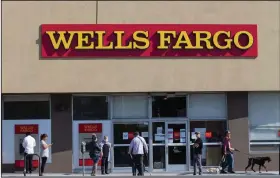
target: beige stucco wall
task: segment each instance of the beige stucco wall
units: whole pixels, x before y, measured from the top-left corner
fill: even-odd
[[[2,60],[3,78],[3,93],[63,92],[118,92],[149,91],[223,91],[252,90],[280,90],[280,77],[279,46],[280,33],[279,28],[280,2],[184,2],[169,2],[165,1],[159,2],[98,2],[97,7],[95,2],[82,1],[70,2],[63,1],[59,2],[18,2],[6,1],[2,3],[3,13],[3,56]],[[86,23],[93,24],[97,22],[102,23],[172,23],[199,24],[203,23],[226,24],[258,24],[259,55],[257,59],[247,59],[225,60],[220,59],[158,60],[113,60],[39,60],[39,45],[37,44],[39,36],[39,25],[46,23]]]

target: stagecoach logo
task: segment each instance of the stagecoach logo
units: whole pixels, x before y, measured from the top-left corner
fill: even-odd
[[[90,58],[145,57],[153,58],[158,57],[221,57],[257,57],[257,25],[170,25],[129,25],[125,24],[115,25],[104,25],[98,24],[96,25],[42,25],[41,30],[41,37],[42,41],[41,48],[42,57],[49,58],[78,58],[85,57]]]

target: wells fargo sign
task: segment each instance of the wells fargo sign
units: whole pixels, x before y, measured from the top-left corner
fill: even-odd
[[[36,124],[32,124],[28,125],[15,125],[15,134],[27,134],[25,133],[30,132],[32,134],[38,134],[38,125]]]
[[[257,36],[257,25],[212,25],[170,24],[115,24],[117,25],[103,24],[85,25],[81,24],[65,25],[58,25],[47,24],[41,26],[41,53],[42,57],[51,58],[116,58],[147,57],[149,58],[164,57],[170,58],[175,57],[215,57],[255,57],[258,55]]]
[[[79,124],[79,133],[101,133],[102,131],[102,125],[101,123],[97,123],[95,124]]]

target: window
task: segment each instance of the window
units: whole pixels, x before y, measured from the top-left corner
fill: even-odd
[[[114,124],[114,144],[130,144],[131,140],[135,137],[133,135],[134,133],[134,132],[138,131],[141,136],[145,139],[147,144],[149,143],[148,140],[148,121],[147,123],[131,124]]]
[[[199,119],[226,119],[226,95],[224,94],[191,94],[189,97],[188,117],[192,120]]]
[[[131,119],[136,118],[148,118],[148,97],[146,96],[114,96],[113,99],[113,118],[127,118]]]
[[[114,167],[131,167],[131,162],[132,164],[131,160],[130,155],[128,155],[129,146],[115,146],[114,149]],[[147,167],[149,166],[149,162],[146,156],[144,156],[144,158],[143,162],[146,168]]]
[[[248,100],[249,119],[250,135],[250,151],[278,151],[280,140],[278,133],[280,129],[280,92],[269,92],[271,93],[265,92],[250,92]]]
[[[222,149],[220,145],[204,145],[202,152],[202,166],[219,166],[220,164],[221,158],[222,156],[221,151]],[[191,159],[191,166],[193,166],[193,147],[191,144],[190,148],[191,154],[190,153]]]
[[[5,101],[4,104],[4,120],[14,120],[25,119],[23,120],[32,119],[50,119],[50,106],[49,101]]]
[[[186,96],[174,96],[170,97],[166,96],[155,96],[153,97],[152,110],[152,115],[154,118],[179,117],[186,117]]]
[[[134,132],[138,131],[141,136],[145,138],[147,145],[148,143],[148,123],[138,123],[122,124],[118,124],[116,123],[113,125],[114,127],[113,131],[114,135],[114,167],[131,167],[131,159],[129,155],[128,156],[129,145],[134,136],[133,137]],[[148,163],[149,163],[146,157],[144,157],[144,162],[145,166],[149,166]]]
[[[221,142],[225,132],[227,128],[227,124],[226,120],[222,121],[190,121],[190,135],[191,141],[194,141],[194,138],[192,138],[193,133],[197,131],[201,132],[201,138],[205,140],[203,141],[206,143],[217,143]]]
[[[74,96],[73,99],[73,120],[104,120],[108,119],[108,108],[107,97],[105,96]]]

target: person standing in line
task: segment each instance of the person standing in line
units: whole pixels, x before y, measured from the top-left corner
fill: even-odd
[[[26,136],[23,141],[22,145],[25,150],[24,151],[24,157],[26,158],[25,163],[26,167],[26,171],[30,173],[31,174],[32,172],[32,168],[33,170],[32,166],[33,156],[32,154],[34,154],[34,148],[36,145],[36,140],[32,137],[30,132],[28,132],[27,131]]]
[[[140,176],[144,176],[144,172],[143,168],[144,164],[143,165],[144,154],[148,154],[148,147],[146,142],[144,138],[139,135],[139,132],[135,132],[134,135],[134,137],[130,144],[129,149],[129,153],[132,157],[133,167],[132,165],[132,170],[133,176],[136,176],[136,169],[137,169],[139,173],[138,175]]]
[[[46,143],[48,136],[47,134],[43,134],[40,136],[41,144],[41,157],[42,161],[41,166],[41,172],[40,176],[43,176],[44,170],[47,160],[49,156],[49,147],[53,146],[51,145],[53,144],[48,144]]]
[[[231,173],[236,173],[233,170],[234,162],[233,151],[236,149],[232,148],[230,140],[231,139],[231,135],[230,131],[226,131],[225,135],[226,135],[223,141],[223,146],[222,148],[223,156],[225,159],[225,160],[222,165],[222,169],[220,173],[225,174],[227,173],[225,169],[228,167],[228,172]]]
[[[103,175],[105,174],[109,174],[108,169],[108,163],[110,152],[111,147],[111,143],[108,140],[108,136],[104,136],[104,140],[101,143],[101,152],[102,158],[101,167],[101,171]]]
[[[202,175],[202,154],[203,142],[201,138],[200,137],[200,132],[195,132],[196,138],[196,139],[193,145],[193,153],[194,153],[193,157],[194,171],[193,175],[196,175],[197,171],[196,169],[198,165],[199,173],[199,175]]]
[[[100,147],[98,143],[97,144],[98,139],[97,141],[97,135],[93,133],[92,136],[92,140],[89,144],[89,154],[92,160],[93,160],[93,164],[91,176],[95,176],[97,172],[97,168],[100,157],[101,148]]]

